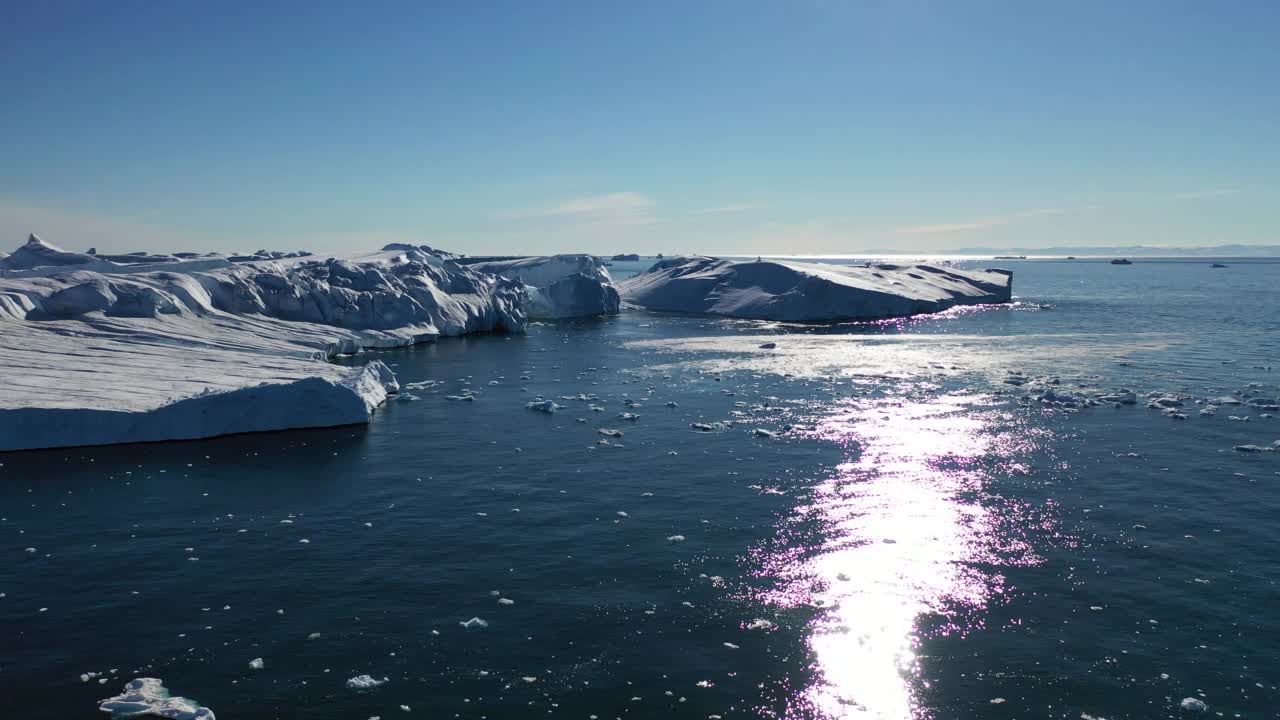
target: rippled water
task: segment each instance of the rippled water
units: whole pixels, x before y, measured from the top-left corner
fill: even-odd
[[[534,326],[525,337],[476,337],[380,354],[406,383],[427,382],[381,410],[370,426],[179,443],[0,455],[0,687],[4,717],[88,717],[129,678],[148,674],[230,718],[506,717],[1141,718],[1184,716],[1183,698],[1199,698],[1224,717],[1276,717],[1280,655],[1280,543],[1271,531],[1280,508],[1280,453],[1240,453],[1231,448],[1280,440],[1280,421],[1236,406],[1178,421],[1142,405],[1073,410],[1026,401],[1008,374],[1056,379],[1068,391],[1181,391],[1201,399],[1240,390],[1280,396],[1280,265],[1134,264],[1023,262],[1014,265],[1018,304],[898,322],[816,328],[633,313],[611,319]],[[347,689],[346,679],[365,673],[388,682],[370,691]],[[538,395],[567,406],[552,416],[524,409]],[[474,401],[447,400],[470,388]]]

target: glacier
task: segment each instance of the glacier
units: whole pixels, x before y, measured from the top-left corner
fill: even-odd
[[[739,262],[711,257],[662,259],[646,271],[618,283],[624,302],[649,310],[789,322],[814,323],[902,317],[940,311],[956,305],[1003,303],[1011,301],[1012,273],[1005,270],[963,270],[923,265],[868,264],[861,266],[763,260]]]
[[[304,256],[234,263],[225,258],[163,263],[166,270],[155,270],[155,262],[130,267],[88,254],[69,253],[35,238],[0,262],[0,328],[6,345],[0,364],[6,383],[0,395],[0,451],[68,446],[201,438],[234,433],[363,423],[398,385],[389,369],[379,361],[353,368],[326,362],[335,355],[406,345],[475,332],[522,332],[527,322],[528,294],[520,283],[460,266],[450,255],[426,247],[394,246],[359,258],[315,260]]]
[[[552,319],[591,316],[619,312],[620,294],[600,259],[586,254],[562,254],[561,255],[503,259],[479,259],[469,265],[474,269],[494,274],[523,283],[530,294],[530,317]]]

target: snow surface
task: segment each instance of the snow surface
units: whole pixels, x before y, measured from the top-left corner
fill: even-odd
[[[1012,273],[1004,270],[969,271],[923,265],[888,265],[849,266],[781,261],[737,262],[707,257],[666,259],[657,263],[647,271],[619,282],[624,301],[650,310],[793,322],[822,322],[899,317],[943,310],[956,305],[1010,302]]]
[[[474,269],[515,280],[526,285],[531,298],[530,315],[536,318],[565,318],[617,313],[620,303],[619,293],[607,271],[598,258],[584,254],[564,254],[559,255],[479,262],[469,265]]]
[[[351,260],[297,258],[243,263],[186,272],[114,269],[111,274],[79,269],[88,263],[75,263],[54,274],[45,265],[26,268],[38,274],[0,279],[0,336],[6,342],[0,365],[5,381],[0,396],[0,451],[65,446],[197,438],[243,432],[363,423],[398,385],[388,367],[377,361],[356,368],[326,363],[331,356],[376,347],[395,347],[478,331],[521,332],[526,322],[527,293],[521,284],[471,270],[428,248],[396,248]],[[33,238],[8,260],[25,250],[23,266],[35,256],[66,260],[64,252]]]
[[[101,701],[100,710],[110,713],[115,717],[146,717],[169,718],[173,720],[216,720],[214,712],[187,698],[170,696],[169,692],[158,678],[137,678],[127,683],[121,694]]]

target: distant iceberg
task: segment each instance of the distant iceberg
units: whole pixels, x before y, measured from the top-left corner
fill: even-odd
[[[568,318],[618,313],[620,302],[620,295],[602,262],[594,256],[583,254],[564,254],[560,255],[473,262],[470,267],[483,272],[495,274],[524,284],[530,295],[529,315],[535,318]]]
[[[953,306],[1009,302],[1011,298],[1012,272],[1002,270],[969,271],[923,265],[896,265],[886,264],[854,266],[778,261],[737,262],[709,257],[663,259],[644,272],[618,283],[624,302],[650,310],[791,322],[828,322],[901,317],[940,311]]]
[[[374,347],[394,347],[474,332],[520,332],[526,326],[529,297],[524,285],[458,265],[450,255],[422,247],[398,246],[358,258],[317,260],[305,256],[238,263],[226,260],[166,263],[163,272],[150,263],[134,268],[87,254],[69,253],[34,238],[2,261],[6,270],[0,278],[0,330],[7,342],[0,362],[7,386],[0,398],[0,450],[198,438],[231,433],[363,423],[398,385],[389,369],[379,361],[355,368],[326,363],[331,356]]]

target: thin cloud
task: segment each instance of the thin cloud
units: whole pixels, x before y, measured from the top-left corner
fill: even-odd
[[[572,198],[548,207],[510,213],[505,217],[514,218],[563,218],[586,219],[605,219],[649,215],[657,203],[640,192],[625,191]]]
[[[1201,199],[1228,196],[1238,193],[1237,189],[1227,188],[1217,188],[1215,189],[1209,189],[1179,193],[1172,195],[1171,199],[1182,200]]]
[[[895,232],[901,234],[944,234],[968,232],[982,230],[1007,225],[1021,220],[1039,216],[1065,214],[1068,210],[1061,208],[1041,208],[1015,213],[976,219],[967,221],[911,226],[895,228]]]
[[[728,214],[756,210],[764,208],[763,205],[752,203],[739,203],[705,208],[692,211],[689,213],[694,216]]]

